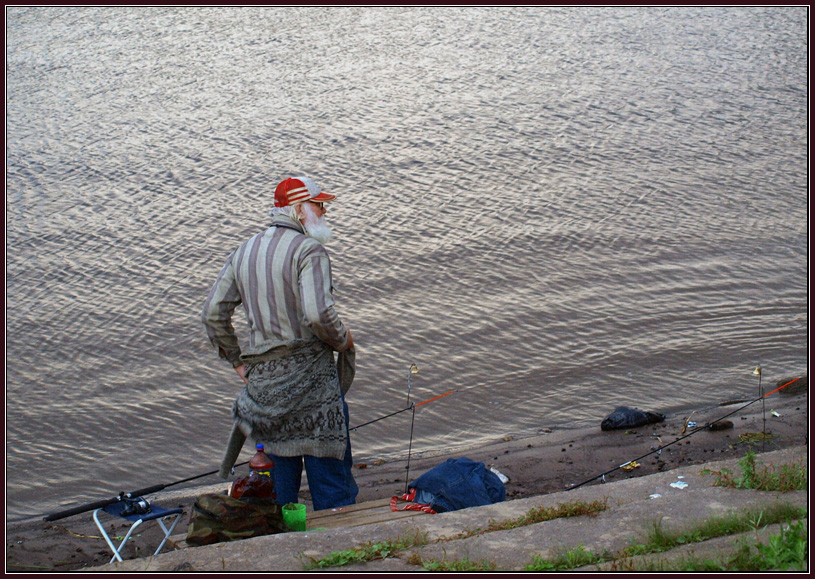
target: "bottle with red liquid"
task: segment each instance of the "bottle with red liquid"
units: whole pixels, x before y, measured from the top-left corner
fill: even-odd
[[[260,475],[272,476],[272,470],[274,467],[274,461],[264,452],[264,445],[259,442],[256,446],[257,453],[249,460],[249,466],[250,470],[256,472]]]
[[[265,453],[263,444],[259,443],[256,445],[257,453],[249,460],[250,474],[234,482],[230,495],[235,498],[268,498],[275,499],[273,472],[274,464],[273,460]]]

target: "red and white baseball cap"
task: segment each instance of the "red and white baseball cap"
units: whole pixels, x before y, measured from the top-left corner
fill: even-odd
[[[321,191],[313,179],[306,177],[292,177],[285,180],[278,184],[275,190],[275,207],[285,207],[308,201],[318,202],[328,202],[333,201],[336,197]]]

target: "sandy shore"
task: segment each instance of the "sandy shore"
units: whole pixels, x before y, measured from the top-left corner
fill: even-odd
[[[629,429],[602,431],[600,426],[576,429],[541,428],[535,435],[524,438],[505,437],[485,446],[447,454],[411,458],[409,475],[411,480],[449,458],[464,456],[495,468],[507,477],[507,500],[560,491],[582,485],[614,481],[726,458],[740,458],[750,450],[759,453],[808,444],[808,381],[804,379],[761,402],[723,400],[720,405],[690,410],[683,414],[668,415],[664,422]],[[6,525],[6,572],[75,571],[109,562],[111,554],[91,518],[91,511],[51,522],[40,519]],[[406,481],[406,461],[356,464],[355,473],[360,489],[358,502],[386,498],[404,493]],[[192,503],[197,495],[207,492],[223,492],[228,482],[161,492],[147,498],[165,507],[181,506],[186,510],[174,534],[186,533]],[[160,541],[158,526],[152,523],[142,527],[136,537],[129,542],[124,554],[126,558],[150,555]],[[106,527],[112,536],[124,535],[126,525],[108,518]],[[619,467],[633,460],[638,465],[630,471]],[[310,507],[309,491],[305,488],[300,497]],[[697,424],[696,429],[685,426],[688,419]],[[710,423],[723,428],[714,430],[704,427]]]

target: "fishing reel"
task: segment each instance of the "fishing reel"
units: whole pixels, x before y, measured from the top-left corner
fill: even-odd
[[[131,498],[124,497],[122,500],[125,502],[125,507],[121,510],[120,516],[124,517],[132,515],[143,514],[149,513],[151,510],[150,503],[145,499],[141,497]]]

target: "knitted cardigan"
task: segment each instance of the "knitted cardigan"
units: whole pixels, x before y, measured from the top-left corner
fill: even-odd
[[[262,359],[247,365],[246,375],[249,381],[233,404],[233,426],[219,473],[222,478],[228,478],[247,437],[263,444],[267,453],[279,456],[295,456],[308,455],[343,459],[347,445],[348,431],[341,392],[347,392],[355,374],[355,354],[353,350],[341,353],[335,366],[332,349],[318,339],[303,343],[296,343],[269,353]]]

